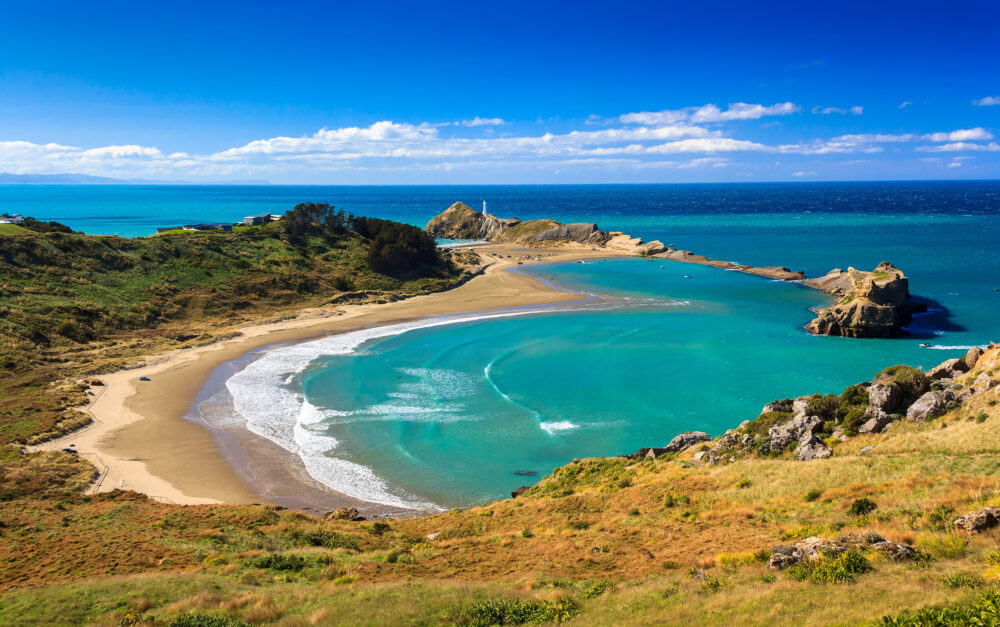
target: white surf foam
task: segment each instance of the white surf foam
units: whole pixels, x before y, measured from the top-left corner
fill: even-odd
[[[496,318],[551,312],[558,309],[548,309],[440,318],[390,325],[346,333],[268,351],[226,381],[235,411],[243,420],[248,430],[275,443],[300,457],[310,476],[331,488],[349,496],[367,501],[396,507],[425,510],[442,510],[438,506],[387,484],[369,468],[331,455],[338,444],[337,440],[321,432],[323,423],[345,413],[320,408],[311,404],[292,385],[296,376],[315,360],[323,356],[352,354],[363,344],[372,340],[401,334],[412,330]],[[401,419],[401,414],[426,421],[448,417],[449,412],[434,414],[424,412],[425,408],[393,404],[365,410],[368,416],[392,415],[392,419]],[[433,373],[420,369],[407,373],[428,378],[448,378],[450,374]],[[468,382],[451,380],[461,396]],[[422,386],[417,384],[406,392],[420,394]]]
[[[538,425],[544,430],[551,435],[553,435],[558,432],[573,430],[578,428],[580,426],[569,421],[554,421],[552,422],[542,422]]]
[[[968,350],[972,348],[976,347],[976,345],[934,345],[930,346],[924,347],[925,348],[936,350]],[[986,348],[986,344],[978,347],[981,348]]]

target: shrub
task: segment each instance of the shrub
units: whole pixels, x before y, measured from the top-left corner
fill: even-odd
[[[868,390],[864,386],[859,384],[850,386],[843,391],[839,397],[839,405],[838,410],[842,415],[847,413],[852,408],[863,408],[868,406],[869,402]]]
[[[584,599],[592,599],[601,596],[608,590],[612,588],[614,584],[612,582],[605,580],[593,584],[587,588],[583,594]]]
[[[690,498],[685,495],[678,495],[673,493],[669,493],[664,498],[664,507],[671,508],[681,505],[685,505],[690,504]]]
[[[942,578],[942,582],[945,587],[956,589],[965,587],[972,588],[977,588],[985,585],[985,581],[982,576],[966,574],[955,574],[953,575],[947,575]]]
[[[530,529],[526,528],[524,529],[523,529],[521,533],[522,537],[527,538],[531,538],[535,535]]]
[[[807,491],[803,499],[807,502],[811,502],[816,501],[823,493],[823,489],[814,488]]]
[[[253,558],[244,561],[246,565],[258,568],[285,571],[298,571],[302,569],[306,566],[306,560],[304,557],[290,554],[278,554],[272,553]]]
[[[573,529],[580,530],[585,530],[591,526],[591,522],[577,520],[575,521],[568,522],[568,526]]]
[[[290,539],[296,544],[300,545],[324,547],[329,549],[342,548],[356,550],[360,550],[358,542],[354,538],[331,531],[317,529],[306,532],[298,530],[294,530],[288,534]]]
[[[375,535],[380,536],[387,532],[391,530],[391,526],[387,523],[383,522],[375,522],[368,529],[369,533]]]
[[[838,396],[833,394],[827,395],[814,394],[807,403],[806,414],[810,416],[817,416],[826,421],[837,419],[840,404],[840,400]]]
[[[897,365],[884,369],[876,378],[888,379],[897,386],[902,394],[904,405],[909,405],[930,389],[930,379],[926,374],[915,368],[904,365]]]
[[[752,486],[752,482],[747,479],[740,479],[736,484],[736,488],[743,489],[748,488]]]
[[[858,429],[867,421],[867,414],[865,408],[852,408],[845,415],[842,422],[842,426],[845,432],[849,435],[858,435]]]
[[[853,581],[854,576],[872,571],[873,567],[861,551],[851,550],[835,556],[828,555],[812,560],[806,560],[790,567],[786,571],[790,577],[799,581],[809,581],[813,583],[845,583]]]
[[[169,623],[169,627],[252,627],[249,623],[235,618],[216,616],[192,611],[176,618]]]
[[[979,412],[975,417],[975,421],[978,423],[982,423],[986,421],[988,418],[988,414],[985,412]]]
[[[873,500],[863,497],[854,501],[848,510],[848,514],[855,516],[863,516],[868,514],[877,509],[877,505]]]
[[[505,599],[486,599],[478,601],[472,605],[446,614],[441,618],[445,621],[457,625],[475,627],[493,625],[517,625],[529,623],[566,622],[575,616],[580,611],[576,601],[568,599],[553,602],[541,601],[525,601]]]
[[[955,508],[940,504],[926,514],[926,519],[930,527],[938,529],[944,528],[950,524],[954,517]]]
[[[980,625],[995,625],[1000,624],[1000,595],[995,588],[985,592],[972,603],[945,607],[927,607],[917,610],[907,610],[896,616],[883,616],[881,623],[885,627],[898,627]]]

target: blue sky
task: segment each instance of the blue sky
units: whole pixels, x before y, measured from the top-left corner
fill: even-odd
[[[0,0],[0,171],[27,173],[77,172],[123,178],[206,181],[264,179],[278,183],[561,183],[1000,178],[1000,8],[989,2],[826,3],[510,2],[499,3],[293,2],[57,2]]]

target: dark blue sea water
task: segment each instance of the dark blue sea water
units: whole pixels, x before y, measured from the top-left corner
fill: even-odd
[[[326,201],[351,212],[421,224],[458,199],[478,208],[484,199],[496,215],[596,222],[606,230],[620,230],[717,258],[758,265],[784,265],[817,276],[834,267],[870,268],[887,259],[908,273],[912,293],[931,302],[931,313],[918,319],[912,337],[896,340],[855,340],[811,337],[801,329],[824,296],[800,286],[700,266],[629,259],[539,267],[530,271],[567,288],[610,296],[612,305],[497,319],[469,320],[453,324],[350,337],[274,351],[229,382],[237,407],[257,432],[298,453],[315,477],[350,494],[394,504],[458,506],[498,497],[525,482],[514,470],[545,472],[576,457],[617,454],[664,443],[681,430],[699,429],[717,434],[756,414],[764,403],[777,397],[839,390],[897,362],[928,367],[1000,336],[1000,182],[898,182],[641,186],[332,187],[0,187],[0,209],[60,221],[84,231],[146,236],[158,225],[231,220],[262,211],[281,212],[302,201]]]

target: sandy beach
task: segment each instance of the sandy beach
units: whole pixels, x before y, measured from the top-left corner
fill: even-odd
[[[240,328],[241,336],[213,344],[148,357],[144,366],[99,376],[105,385],[86,409],[95,420],[90,427],[34,448],[38,449],[73,448],[95,464],[100,473],[91,491],[132,490],[168,502],[183,504],[227,503],[238,504],[267,502],[267,498],[256,492],[235,471],[208,428],[184,419],[214,369],[255,349],[276,343],[302,341],[340,332],[440,315],[492,310],[502,308],[572,302],[587,296],[555,289],[527,275],[507,271],[517,266],[517,257],[528,254],[525,248],[506,245],[492,245],[477,247],[486,265],[484,272],[456,289],[383,304],[368,304],[304,310],[291,320]],[[522,267],[592,257],[616,256],[616,252],[580,247],[530,250],[545,261],[525,261]],[[345,497],[340,505],[354,504]]]

